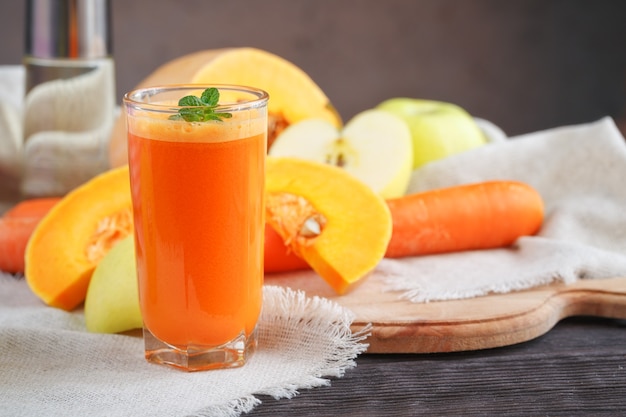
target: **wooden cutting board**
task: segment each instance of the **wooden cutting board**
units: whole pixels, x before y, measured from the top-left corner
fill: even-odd
[[[290,274],[284,275],[266,276],[266,284],[283,286],[304,290],[308,295],[328,298],[351,310],[355,316],[352,331],[362,330],[368,323],[372,324],[368,353],[426,353],[476,350],[510,345],[530,340],[546,333],[561,319],[572,316],[581,315],[626,319],[626,277],[597,280],[582,280],[570,285],[557,284],[504,294],[497,294],[463,300],[435,302],[418,304],[399,299],[399,293],[384,292],[382,283],[367,280],[348,294],[339,296],[319,277],[308,274]]]

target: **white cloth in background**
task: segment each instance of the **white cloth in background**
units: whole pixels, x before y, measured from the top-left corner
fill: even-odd
[[[417,302],[458,299],[528,288],[557,281],[568,283],[581,279],[626,277],[626,143],[611,118],[605,118],[594,123],[562,127],[524,135],[492,144],[429,164],[413,173],[409,193],[466,183],[500,179],[520,180],[529,184],[538,190],[545,202],[545,221],[538,236],[520,238],[511,248],[383,260],[369,279],[384,279],[390,291],[399,291],[399,296]]]

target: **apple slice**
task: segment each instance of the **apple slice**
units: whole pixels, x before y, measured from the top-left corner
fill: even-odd
[[[95,333],[118,333],[142,327],[142,318],[139,303],[137,276],[134,252],[134,238],[131,234],[116,244],[97,265],[90,281],[84,305],[85,323],[88,330]]]
[[[376,108],[388,111],[402,118],[408,125],[412,136],[413,152],[413,169],[418,168],[427,163],[486,144],[487,140],[482,131],[467,111],[455,104],[439,101],[409,98],[391,98],[379,104]]]
[[[376,193],[385,198],[399,197],[405,193],[413,166],[412,155],[413,155],[411,134],[407,124],[397,116],[382,110],[371,109],[360,113],[350,120],[341,131],[329,122],[319,119],[309,119],[291,125],[280,134],[269,150],[270,156],[286,156],[299,158],[340,167],[366,184]]]

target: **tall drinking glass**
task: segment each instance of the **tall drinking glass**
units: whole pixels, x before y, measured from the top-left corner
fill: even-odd
[[[221,85],[210,86],[188,85],[172,85],[137,90],[127,93],[124,98],[127,121],[130,172],[140,304],[144,323],[145,356],[148,361],[169,365],[190,371],[242,366],[256,347],[255,329],[262,305],[264,218],[264,176],[267,134],[267,92],[250,87]],[[179,99],[185,96],[201,97],[205,90],[219,93],[219,102],[216,107],[185,103],[179,106]]]

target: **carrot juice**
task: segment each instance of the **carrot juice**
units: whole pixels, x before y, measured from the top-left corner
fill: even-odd
[[[136,255],[140,300],[148,360],[193,370],[242,365],[245,360],[245,347],[253,348],[254,330],[261,310],[263,277],[264,201],[264,166],[267,132],[266,109],[242,110],[238,107],[230,109],[231,119],[194,122],[164,118],[161,113],[151,114],[143,109],[127,116],[129,157],[134,218]]]

